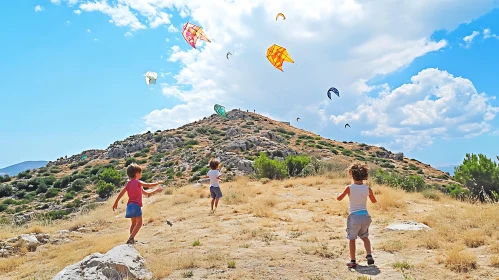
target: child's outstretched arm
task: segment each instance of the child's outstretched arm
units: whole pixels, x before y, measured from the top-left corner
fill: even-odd
[[[347,186],[343,192],[337,197],[337,200],[340,201],[347,195],[348,195],[350,191],[349,186]]]
[[[376,203],[377,201],[371,188],[369,188],[369,197],[372,203]]]
[[[143,189],[142,190],[142,194],[148,196],[152,195],[153,194],[161,192],[163,189],[160,187],[159,187],[156,189],[151,191],[147,191]]]
[[[142,181],[139,181],[139,183],[142,187],[147,188],[155,187],[159,185],[159,184],[163,184],[165,182],[159,181],[161,182],[150,183],[146,183]]]
[[[112,210],[113,208],[113,212],[116,208],[117,210],[119,200],[120,200],[126,191],[126,187],[125,186],[119,194],[114,204],[113,205]]]

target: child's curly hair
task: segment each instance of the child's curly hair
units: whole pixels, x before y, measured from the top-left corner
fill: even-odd
[[[220,162],[215,159],[211,159],[209,163],[209,165],[212,170],[216,170],[219,166]]]
[[[130,179],[134,179],[137,173],[138,173],[142,172],[142,168],[138,165],[134,163],[133,163],[129,165],[127,169],[127,174]]]
[[[349,171],[351,174],[354,180],[357,181],[367,180],[369,175],[369,168],[367,164],[357,163],[355,163],[350,166]]]

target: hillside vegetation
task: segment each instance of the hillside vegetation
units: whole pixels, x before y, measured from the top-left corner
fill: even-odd
[[[378,177],[380,182],[420,190],[428,186],[458,196],[463,190],[451,180],[449,175],[416,160],[404,157],[402,153],[394,154],[383,148],[360,143],[334,141],[257,114],[235,110],[228,113],[230,121],[215,115],[173,130],[150,132],[140,135],[134,135],[124,140],[115,142],[105,150],[91,150],[50,162],[44,167],[19,173],[16,177],[0,177],[0,218],[3,223],[22,224],[34,219],[59,219],[85,208],[92,207],[103,201],[126,181],[125,168],[134,161],[146,168],[142,180],[167,180],[169,185],[181,186],[189,182],[197,182],[207,170],[206,164],[211,157],[218,157],[224,165],[223,172],[227,174],[229,180],[237,175],[255,175],[254,162],[263,151],[270,159],[283,160],[290,155],[304,154],[312,160],[307,174],[317,173],[319,165],[326,167],[325,171],[337,171],[336,163],[357,160],[369,163],[374,169],[380,167]],[[278,175],[282,177],[307,175],[291,173]]]

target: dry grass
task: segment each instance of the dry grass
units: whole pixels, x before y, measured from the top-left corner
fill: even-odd
[[[445,266],[454,271],[458,272],[462,272],[466,273],[470,271],[478,268],[477,259],[476,255],[470,252],[464,250],[460,247],[456,247],[448,251],[445,261]]]
[[[347,177],[316,177],[263,182],[239,178],[235,181],[222,184],[224,196],[215,214],[209,215],[210,203],[208,186],[172,188],[171,195],[164,193],[145,199],[143,209],[145,225],[139,233],[137,239],[148,243],[134,245],[146,260],[146,264],[156,279],[179,279],[185,273],[193,272],[193,278],[256,279],[268,278],[269,267],[284,279],[357,279],[358,274],[353,275],[347,270],[330,268],[348,260],[348,247],[345,238],[345,224],[348,213],[348,198],[338,203],[336,194],[342,191],[348,182]],[[382,272],[382,279],[401,279],[401,269],[407,270],[410,265],[411,276],[404,274],[407,279],[460,279],[465,271],[471,278],[490,279],[490,275],[499,275],[499,246],[497,228],[499,218],[495,216],[499,205],[472,205],[450,199],[442,195],[438,201],[417,193],[407,193],[387,187],[374,185],[373,189],[379,202],[374,205],[368,202],[369,211],[373,219],[371,239],[378,266]],[[77,262],[93,252],[105,252],[127,240],[129,220],[123,218],[126,204],[121,202],[117,212],[111,212],[112,199],[88,214],[78,216],[70,220],[53,223],[36,222],[27,227],[0,228],[0,237],[6,238],[29,232],[44,232],[53,235],[55,231],[83,226],[98,232],[72,235],[73,242],[60,245],[44,245],[34,252],[25,251],[23,256],[0,259],[0,279],[49,279],[67,265]],[[414,220],[428,224],[432,231],[399,233],[386,231],[384,227],[390,223],[402,220]],[[365,255],[362,243],[357,243],[359,255]],[[233,270],[227,268],[232,260],[238,264]],[[166,219],[173,220],[173,228],[166,225]],[[217,270],[225,270],[223,277],[215,274]],[[192,246],[195,240],[201,240],[201,246]],[[396,270],[391,265],[401,260],[407,260],[396,265]],[[424,261],[424,268],[419,264]]]

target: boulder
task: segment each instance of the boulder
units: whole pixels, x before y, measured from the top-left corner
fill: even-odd
[[[431,228],[424,224],[411,221],[406,221],[408,222],[395,223],[390,225],[386,227],[386,229],[394,231],[415,231],[430,230]]]
[[[120,245],[113,248],[105,254],[95,253],[88,256],[81,261],[72,265],[68,266],[58,273],[52,280],[100,279],[104,280],[113,279],[127,279],[131,280],[140,279],[151,279],[152,275],[145,267],[145,262],[143,258],[133,246],[127,245]]]
[[[116,148],[111,148],[108,152],[108,157],[111,158],[125,158],[126,156],[126,150],[124,148],[120,147],[114,147]]]
[[[403,153],[395,153],[397,154],[393,154],[392,153],[391,158],[398,161],[403,161],[404,155]]]
[[[236,136],[239,135],[239,131],[237,129],[233,128],[229,128],[226,132],[226,138],[231,138]]]

